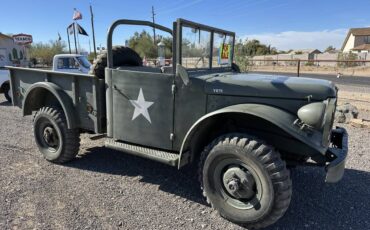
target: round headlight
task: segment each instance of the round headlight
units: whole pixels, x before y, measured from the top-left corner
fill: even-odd
[[[306,124],[312,127],[317,129],[321,129],[323,124],[323,120],[326,107],[326,104],[322,102],[314,102],[316,103],[311,103],[304,106],[299,109],[297,114],[299,119]]]

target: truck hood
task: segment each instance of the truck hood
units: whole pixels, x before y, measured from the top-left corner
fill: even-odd
[[[324,100],[330,97],[336,97],[337,90],[333,83],[326,80],[307,78],[282,76],[278,75],[271,75],[247,73],[243,74],[225,73],[221,74],[213,74],[206,80],[207,82],[205,87],[206,93],[211,94],[229,95],[238,96],[264,97],[275,98],[306,99],[310,96],[312,100]]]

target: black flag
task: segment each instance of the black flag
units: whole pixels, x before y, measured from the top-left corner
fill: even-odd
[[[73,23],[71,24],[67,27],[67,30],[69,34],[73,34],[73,28],[74,24]]]
[[[77,23],[76,22],[76,26],[79,34],[83,35],[88,36],[87,32]]]

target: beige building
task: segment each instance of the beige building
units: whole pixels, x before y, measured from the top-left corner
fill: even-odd
[[[0,33],[0,67],[3,67],[7,65],[23,66],[27,66],[29,62],[27,47],[19,45],[15,44],[13,38],[7,35]]]
[[[356,53],[368,53],[370,50],[370,27],[368,28],[351,28],[348,33],[343,44],[341,49],[343,53],[347,53],[351,52]]]

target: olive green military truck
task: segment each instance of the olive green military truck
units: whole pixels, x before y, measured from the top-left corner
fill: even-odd
[[[120,20],[114,22],[108,30],[107,43],[107,52],[100,55],[94,62],[90,74],[66,73],[10,67],[13,105],[21,108],[24,115],[35,114],[33,122],[35,141],[40,151],[46,160],[57,163],[64,163],[74,159],[79,150],[81,133],[86,132],[106,135],[105,147],[150,159],[180,168],[186,165],[197,165],[201,190],[208,201],[224,218],[249,228],[261,228],[272,224],[284,215],[291,201],[292,184],[288,167],[300,165],[321,166],[326,172],[326,182],[333,183],[339,181],[343,175],[347,153],[348,136],[345,129],[337,127],[332,129],[337,100],[337,88],[329,81],[305,78],[240,73],[238,65],[233,64],[235,33],[185,20],[177,19],[172,29],[146,21]],[[135,25],[152,27],[172,37],[172,59],[161,66],[159,61],[150,67],[134,50],[124,46],[112,46],[113,31],[120,25]]]

